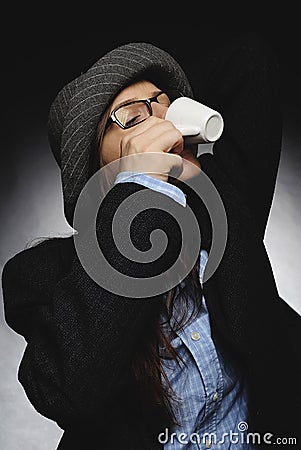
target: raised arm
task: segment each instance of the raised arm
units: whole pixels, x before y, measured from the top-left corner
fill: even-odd
[[[226,41],[211,52],[204,64],[204,69],[200,71],[200,82],[199,100],[221,112],[225,122],[224,131],[221,137],[213,146],[213,155],[219,165],[251,209],[258,227],[258,231],[263,238],[273,198],[280,156],[282,133],[281,95],[279,81],[279,65],[275,53],[265,41],[252,32],[248,32],[242,36]]]

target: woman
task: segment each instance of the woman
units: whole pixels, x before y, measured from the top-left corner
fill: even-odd
[[[269,445],[263,437],[273,442],[277,436],[296,436],[298,421],[294,410],[301,397],[295,390],[287,393],[287,386],[296,386],[300,375],[296,345],[300,323],[299,316],[279,297],[263,239],[274,190],[281,145],[281,126],[277,85],[277,64],[266,44],[247,35],[243,40],[230,42],[217,50],[203,72],[201,101],[221,112],[225,122],[224,134],[214,145],[213,152],[197,157],[196,148],[186,146],[180,133],[164,116],[175,91],[192,98],[193,92],[185,73],[172,56],[151,44],[133,43],[120,46],[102,57],[86,72],[65,86],[53,102],[49,117],[49,139],[53,153],[61,169],[65,216],[72,227],[79,197],[88,180],[102,167],[109,167],[112,162],[120,163],[118,173],[100,206],[96,222],[96,232],[99,245],[107,260],[118,272],[134,278],[151,278],[167,271],[177,259],[182,236],[173,217],[161,208],[147,208],[142,194],[151,194],[152,205],[162,204],[166,199],[184,210],[189,204],[197,218],[202,240],[198,258],[186,277],[165,292],[136,298],[116,293],[93,280],[82,265],[72,237],[47,240],[14,256],[6,263],[3,273],[3,291],[6,322],[28,342],[19,369],[19,379],[36,410],[56,422],[65,432],[58,449],[101,448],[105,449],[214,448],[256,448],[256,444]],[[204,284],[202,278],[213,237],[209,219],[201,199],[185,184],[185,180],[196,178],[199,171],[204,172],[216,186],[227,213],[228,235],[226,248],[217,270]],[[113,219],[122,203],[132,198],[141,210],[131,224],[130,232],[134,246],[143,253],[150,250],[150,232],[160,229],[167,235],[168,243],[163,256],[147,264],[124,257],[115,245],[112,230]],[[158,153],[158,166],[145,167],[142,156]],[[260,435],[254,440],[246,441],[245,429]]]

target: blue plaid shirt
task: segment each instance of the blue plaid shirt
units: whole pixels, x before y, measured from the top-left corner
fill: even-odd
[[[164,444],[164,450],[175,450],[186,449],[195,450],[213,448],[224,450],[228,449],[237,450],[256,449],[252,442],[252,438],[247,436],[248,419],[247,402],[245,384],[241,375],[215,345],[212,339],[209,315],[204,296],[202,296],[202,308],[198,317],[181,331],[177,332],[172,342],[182,361],[179,366],[175,360],[169,358],[163,346],[159,349],[166,374],[179,401],[175,406],[175,414],[181,425],[172,431],[165,429],[158,437],[159,442]],[[126,182],[135,182],[168,195],[185,207],[186,203],[186,197],[182,190],[166,182],[158,180],[145,174],[133,172],[122,172],[117,175],[115,183]],[[205,249],[200,250],[200,271],[199,275],[201,284],[208,255]],[[192,298],[188,306],[192,308]]]

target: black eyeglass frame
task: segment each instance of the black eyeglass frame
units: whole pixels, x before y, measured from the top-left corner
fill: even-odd
[[[140,99],[131,101],[121,105],[115,108],[111,113],[107,121],[105,128],[105,131],[112,123],[116,123],[121,129],[128,129],[133,127],[143,122],[149,117],[153,115],[153,112],[151,104],[153,102],[161,103],[158,101],[158,97],[163,94],[165,94],[169,97],[168,93],[174,93],[176,92],[179,97],[184,95],[179,91],[177,90],[168,91],[170,90],[166,91],[161,91],[159,92],[154,96],[150,98],[146,99]],[[145,104],[147,107],[150,115],[147,117],[136,123],[132,125],[127,125],[129,126],[124,125],[117,119],[116,114],[117,111],[122,108],[128,106],[132,104],[141,103],[141,102]]]

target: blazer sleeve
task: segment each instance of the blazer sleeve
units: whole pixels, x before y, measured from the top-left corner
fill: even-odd
[[[282,114],[281,107],[282,103],[279,79],[280,75],[279,63],[276,53],[261,36],[253,32],[248,32],[226,41],[211,53],[207,66],[204,70],[204,80],[200,101],[207,104],[221,113],[224,120],[224,130],[220,139],[213,144],[212,151],[215,160],[254,214],[259,233],[263,238],[273,198],[278,170],[282,140]]]
[[[118,392],[128,376],[131,357],[135,343],[146,334],[147,324],[154,320],[160,308],[160,294],[144,298],[123,297],[110,292],[91,279],[82,266],[74,248],[73,237],[47,240],[36,246],[23,250],[6,262],[2,275],[2,284],[6,324],[26,339],[26,347],[19,367],[18,376],[28,398],[38,412],[55,421],[63,428],[105,416],[106,406]],[[147,188],[134,183],[120,183],[113,187],[101,205],[96,224],[97,237],[100,247],[108,260],[118,270],[130,276],[153,276],[168,269],[174,261],[178,250],[176,242],[181,242],[180,235],[172,217],[164,211],[156,208],[146,209],[145,204],[141,205],[143,212],[137,215],[132,223],[131,232],[133,244],[143,252],[151,247],[150,234],[154,229],[161,229],[167,234],[168,242],[164,257],[152,263],[142,264],[128,260],[117,251],[111,235],[112,219],[118,207],[128,196]],[[153,191],[154,201],[163,196],[170,202],[175,202],[163,194]]]

